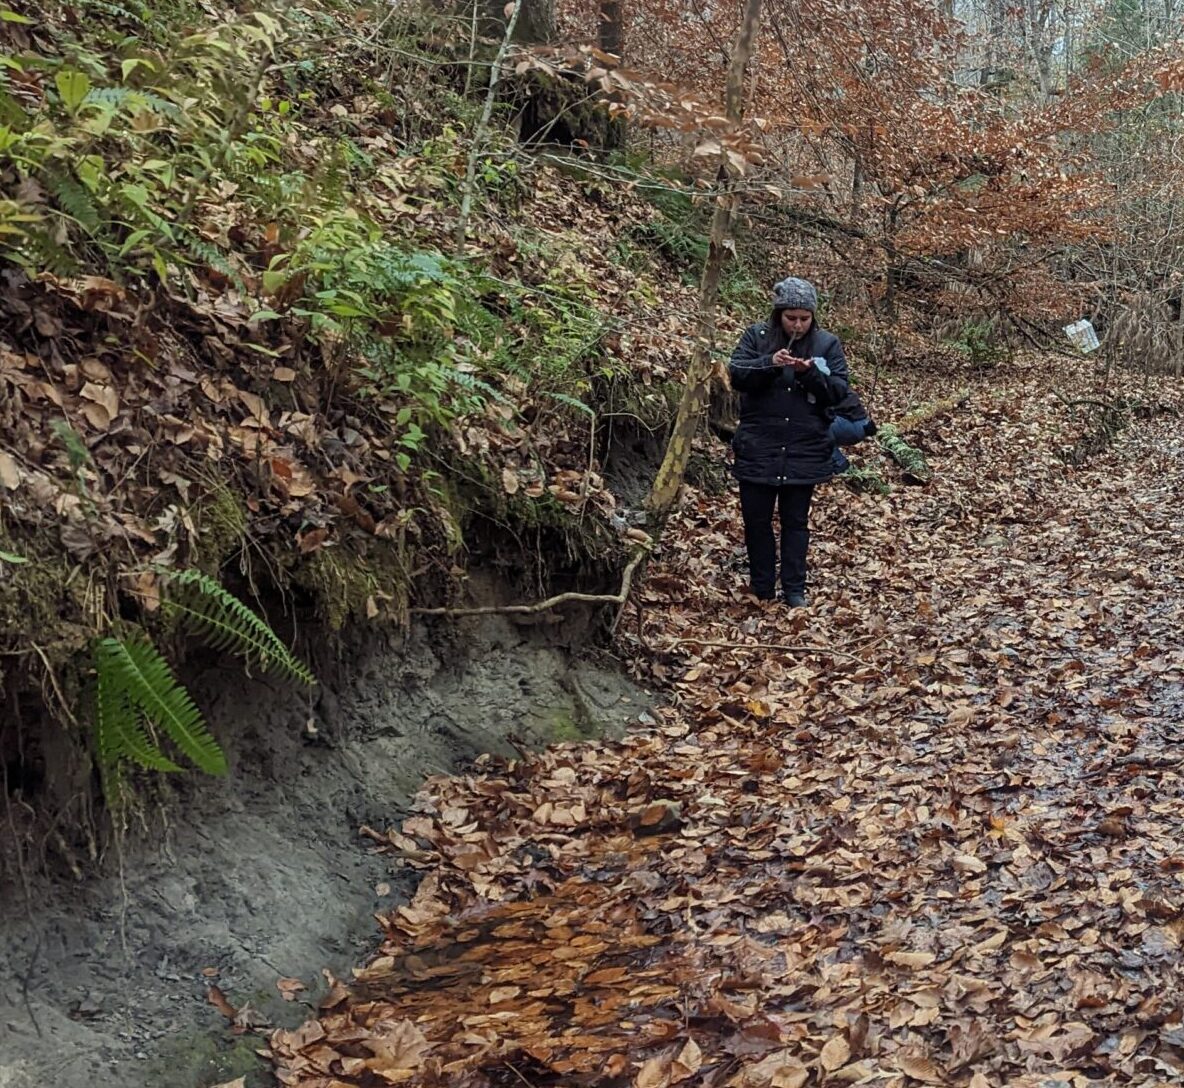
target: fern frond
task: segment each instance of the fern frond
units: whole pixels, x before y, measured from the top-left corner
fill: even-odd
[[[476,395],[483,394],[498,403],[509,404],[509,399],[497,388],[471,374],[461,371],[448,371],[446,377],[455,384]]]
[[[204,572],[192,569],[168,575],[162,605],[166,613],[177,617],[190,629],[203,635],[212,648],[239,653],[265,671],[275,670],[309,685],[317,683],[312,672],[292,654],[267,623],[246,605]]]
[[[105,106],[113,110],[125,110],[132,113],[145,111],[179,121],[183,116],[181,109],[173,103],[154,94],[135,88],[112,86],[92,88],[87,94],[86,102]]]
[[[201,714],[185,687],[176,680],[169,665],[150,643],[128,642],[125,646],[128,668],[136,671],[129,674],[129,696],[143,711],[148,718],[163,729],[182,752],[201,769],[211,774],[224,774],[228,768],[225,755],[207,728]]]
[[[561,392],[547,391],[545,394],[558,402],[589,416],[594,418],[596,413],[589,405],[577,398]]]
[[[392,245],[380,244],[372,248],[366,248],[359,253],[359,263],[365,266],[367,275],[374,290],[382,294],[400,294],[431,284],[459,288],[459,284],[446,268],[440,255],[427,251],[416,251],[408,252]]]
[[[128,702],[163,732],[199,768],[211,774],[224,774],[227,768],[225,756],[217,742],[209,732],[198,709],[186,689],[177,680],[168,664],[151,643],[143,639],[108,639],[100,642],[103,663],[110,672],[112,680],[121,686]]]
[[[51,189],[60,207],[90,234],[94,234],[99,230],[102,220],[98,209],[87,189],[70,174],[55,172],[47,176]]]
[[[146,17],[145,13],[136,13],[116,4],[105,2],[105,0],[83,0],[83,7],[93,10],[107,16],[113,20],[120,20],[143,25]]]
[[[148,736],[143,726],[140,711],[129,696],[123,664],[125,651],[122,643],[112,638],[104,638],[96,644],[97,692],[97,744],[100,764],[105,768],[113,768],[121,759],[128,758],[146,768],[163,772],[180,771],[180,767],[168,758]]]
[[[242,294],[248,293],[248,289],[241,275],[228,261],[221,251],[192,231],[183,229],[177,233],[182,244],[194,257],[228,278]]]

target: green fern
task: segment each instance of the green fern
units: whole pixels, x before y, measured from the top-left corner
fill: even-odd
[[[160,771],[175,771],[181,769],[165,756],[148,736],[139,710],[132,702],[121,666],[125,652],[123,645],[114,639],[104,639],[96,645],[97,691],[97,736],[100,764],[105,767],[112,767],[122,758],[129,758],[143,766]]]
[[[87,189],[69,173],[55,172],[48,175],[47,179],[60,207],[91,235],[95,234],[100,228],[102,221],[99,211]]]
[[[152,726],[164,733],[196,766],[210,774],[224,774],[227,768],[225,755],[209,731],[187,690],[177,681],[168,664],[146,638],[120,640],[110,637],[99,640],[96,647],[96,664],[98,676],[97,733],[100,762],[109,768],[125,757],[156,771],[177,771],[181,768],[169,759],[150,735],[147,726]]]
[[[141,111],[145,111],[177,121],[184,119],[183,111],[175,104],[153,93],[134,88],[116,86],[91,88],[86,97],[86,103],[104,106],[113,111],[124,110],[131,114]]]
[[[185,687],[176,678],[167,662],[145,636],[126,639],[102,638],[94,647],[97,677],[96,736],[100,768],[112,781],[120,763],[126,759],[148,769],[165,772],[182,770],[162,749],[154,734],[159,732],[199,768],[213,775],[226,772],[226,759]],[[209,576],[194,569],[165,575],[162,607],[166,614],[177,618],[182,625],[201,634],[212,648],[237,652],[266,671],[273,669],[311,685],[316,682],[310,670],[295,658],[266,622]]]
[[[482,398],[486,397],[495,402],[503,404],[511,404],[510,400],[497,388],[471,374],[459,370],[447,372],[446,376],[451,382],[465,390],[476,400],[478,408],[484,403]]]
[[[194,232],[183,228],[177,233],[181,244],[200,262],[204,263],[229,279],[241,293],[248,294],[248,289],[242,277],[219,250]]]
[[[167,575],[165,583],[166,591],[162,598],[162,606],[166,614],[176,617],[187,628],[202,635],[213,649],[235,651],[264,671],[274,670],[310,685],[317,683],[309,668],[295,658],[269,625],[215,580],[201,571],[191,569]]]
[[[136,13],[116,4],[105,2],[105,0],[82,0],[82,6],[106,16],[113,20],[122,20],[141,25],[145,23],[147,12],[141,13]]]
[[[595,411],[583,401],[562,392],[548,391],[545,393],[556,401],[591,417],[595,418]]]

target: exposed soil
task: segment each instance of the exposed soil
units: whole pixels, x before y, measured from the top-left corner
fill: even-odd
[[[576,659],[553,628],[524,627],[491,617],[448,630],[417,628],[406,642],[369,633],[342,654],[333,676],[312,697],[282,684],[246,678],[234,662],[214,663],[191,678],[190,686],[228,753],[231,769],[226,779],[178,778],[167,805],[154,807],[127,847],[119,874],[75,884],[44,879],[0,892],[0,1088],[53,1085],[57,1088],[204,1088],[247,1073],[247,1085],[267,1084],[255,1053],[258,1035],[228,1035],[226,1020],[209,1002],[209,986],[216,985],[237,1009],[245,1002],[275,1024],[304,1020],[324,986],[322,967],[344,974],[377,938],[372,914],[407,891],[406,880],[373,852],[358,827],[398,821],[427,774],[456,772],[481,751],[513,752],[509,739],[529,745],[619,731],[649,713],[648,697],[607,663]],[[295,1002],[283,1001],[276,981],[299,977],[308,987]]]

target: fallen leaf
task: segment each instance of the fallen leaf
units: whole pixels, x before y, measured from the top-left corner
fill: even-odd
[[[733,1088],[801,1088],[809,1081],[810,1071],[795,1055],[793,1051],[786,1049],[777,1051],[764,1057],[759,1061],[742,1069],[726,1083]]]
[[[955,855],[954,860],[955,867],[962,871],[974,874],[978,874],[987,871],[987,865],[978,858],[969,854],[962,853]]]
[[[329,537],[329,529],[325,527],[319,527],[297,535],[296,539],[298,548],[301,554],[309,554],[319,549]]]
[[[239,1008],[234,1018],[232,1031],[238,1035],[268,1025],[267,1019],[252,1006],[248,1000]]]
[[[903,1054],[897,1056],[896,1063],[898,1068],[909,1076],[924,1083],[930,1084],[941,1085],[945,1083],[944,1074],[932,1059],[924,1056]]]
[[[769,1088],[802,1088],[807,1082],[809,1078],[809,1071],[804,1068],[798,1068],[786,1066],[774,1072],[769,1082]]]
[[[701,1049],[694,1040],[688,1040],[674,1060],[671,1066],[671,1083],[676,1083],[689,1078],[697,1074],[701,1067],[703,1058]]]
[[[375,1055],[365,1063],[367,1069],[383,1077],[391,1083],[397,1083],[421,1069],[430,1045],[421,1031],[409,1020],[404,1019],[396,1022],[382,1022],[361,1041]]]
[[[125,298],[126,292],[117,284],[108,278],[90,275],[80,277],[74,284],[82,291],[81,303],[85,309],[101,312],[110,312],[114,306]]]
[[[113,418],[104,406],[97,403],[90,402],[80,405],[78,413],[85,418],[94,429],[102,431],[108,429]]]
[[[1009,932],[1007,929],[1001,929],[988,938],[980,942],[972,947],[972,951],[976,953],[983,953],[999,949],[1006,942]]]
[[[86,382],[80,391],[81,396],[103,407],[111,419],[115,418],[119,412],[119,400],[118,395],[112,386],[90,382]]]
[[[208,1000],[223,1016],[232,1021],[237,1017],[239,1010],[230,1004],[222,990],[217,985],[210,985],[208,992]]]
[[[936,954],[929,952],[891,951],[884,956],[885,960],[899,966],[914,968],[919,968],[928,966],[936,960]]]
[[[841,1035],[835,1035],[823,1047],[820,1053],[820,1062],[825,1071],[832,1072],[847,1064],[851,1056],[850,1047],[845,1037]]]
[[[19,487],[22,478],[22,474],[17,462],[11,455],[5,452],[0,452],[0,482],[7,490],[14,491]]]
[[[629,1065],[627,1057],[623,1054],[618,1053],[610,1056],[605,1063],[604,1068],[609,1077],[619,1077],[626,1071]]]
[[[146,612],[151,613],[158,611],[161,605],[161,590],[159,578],[154,571],[142,571],[128,577],[133,586],[132,591]],[[215,968],[213,974],[219,973]]]
[[[285,1001],[295,1001],[299,992],[304,990],[308,987],[300,980],[295,978],[280,978],[276,984],[277,988]]]
[[[642,1064],[634,1081],[634,1088],[668,1088],[671,1082],[671,1061],[669,1057],[660,1056],[650,1059]]]
[[[269,425],[268,413],[263,399],[258,395],[242,390],[236,390],[237,397],[248,411],[250,415],[256,422],[265,427]]]

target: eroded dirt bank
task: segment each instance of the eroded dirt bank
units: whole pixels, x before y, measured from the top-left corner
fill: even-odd
[[[480,752],[513,752],[513,742],[531,745],[619,730],[648,713],[648,698],[608,662],[578,657],[551,628],[518,626],[499,618],[485,618],[448,630],[418,627],[406,641],[367,634],[318,671],[325,680],[313,697],[279,683],[248,679],[234,663],[213,664],[196,675],[191,686],[228,753],[232,770],[224,780],[189,778],[175,782],[176,796],[137,833],[145,842],[129,846],[122,874],[94,882],[36,881],[6,888],[0,932],[0,1086],[201,1088],[246,1073],[248,1086],[263,1082],[255,1034],[232,1036],[207,994],[214,983],[238,1009],[244,1002],[273,1023],[303,1020],[323,985],[322,967],[345,972],[377,938],[372,915],[407,891],[405,879],[372,852],[359,826],[396,821],[427,774],[459,771]],[[281,978],[300,979],[308,988],[286,1002],[276,984]]]

